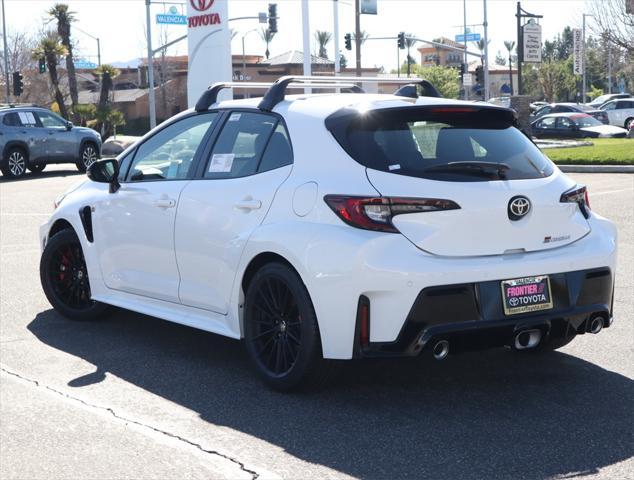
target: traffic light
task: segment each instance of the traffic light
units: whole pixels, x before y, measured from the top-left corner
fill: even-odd
[[[481,84],[483,84],[484,80],[484,73],[483,68],[482,66],[478,66],[475,71],[476,79],[476,83]]]
[[[344,38],[345,40],[345,49],[350,50],[352,50],[352,37],[350,33],[346,33]]]
[[[14,72],[12,76],[13,76],[13,95],[17,97],[21,95],[23,92],[24,85],[23,84],[23,77],[21,73],[19,72]]]
[[[460,74],[461,76],[465,74],[466,72],[466,65],[463,63],[461,63],[459,69]]]
[[[38,60],[39,67],[39,73],[42,74],[46,73],[46,61],[44,57],[43,57]]]
[[[278,33],[277,22],[277,4],[271,2],[268,6],[268,23],[270,32],[274,33]]]
[[[398,39],[397,41],[399,50],[400,49],[405,49],[405,34],[404,32],[400,32],[398,35]]]

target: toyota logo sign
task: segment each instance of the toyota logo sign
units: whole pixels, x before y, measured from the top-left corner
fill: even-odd
[[[524,217],[530,212],[531,208],[531,203],[527,197],[521,196],[515,196],[509,201],[508,208],[508,213],[509,219],[515,221],[519,220]]]
[[[214,1],[215,0],[190,0],[191,5],[195,10],[200,11],[204,11],[209,9],[212,5]]]

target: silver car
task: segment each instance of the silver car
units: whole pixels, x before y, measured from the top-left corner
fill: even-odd
[[[0,170],[5,177],[16,178],[23,176],[27,169],[34,173],[39,173],[50,163],[74,163],[80,171],[85,171],[87,167],[99,158],[102,144],[101,137],[97,132],[89,128],[75,126],[56,114],[44,108],[25,106],[9,106],[0,108],[0,149],[2,156],[0,163]]]

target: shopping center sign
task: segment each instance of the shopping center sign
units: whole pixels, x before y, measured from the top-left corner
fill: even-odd
[[[231,36],[228,23],[228,0],[188,0],[187,7],[188,21],[188,57],[189,61],[188,76],[188,106],[193,106],[206,88],[214,82],[231,81],[232,76],[231,59]],[[225,98],[230,95],[229,91],[224,91]]]

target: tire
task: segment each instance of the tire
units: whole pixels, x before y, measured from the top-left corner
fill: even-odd
[[[29,171],[33,173],[34,174],[38,174],[42,172],[46,167],[46,164],[32,164],[27,167]]]
[[[92,300],[90,296],[90,286],[84,258],[80,243],[74,231],[70,229],[65,229],[51,237],[45,247],[40,262],[40,280],[47,299],[57,312],[69,319],[82,321],[98,319],[104,315],[108,309],[108,305]]]
[[[12,178],[20,178],[26,173],[27,165],[27,157],[25,152],[22,148],[14,147],[8,150],[6,157],[1,161],[0,169],[5,177]]]
[[[81,147],[79,158],[76,164],[78,171],[85,172],[92,163],[99,159],[99,154],[97,146],[91,142],[87,142]]]
[[[634,123],[634,118],[627,118],[624,124],[624,128],[629,131],[630,128],[632,128],[632,123]]]
[[[268,385],[277,391],[287,391],[319,387],[325,384],[332,369],[332,362],[323,359],[317,320],[310,297],[299,275],[287,265],[280,263],[269,263],[261,268],[255,275],[248,286],[245,299],[244,316],[244,336],[248,355],[260,378]]]

